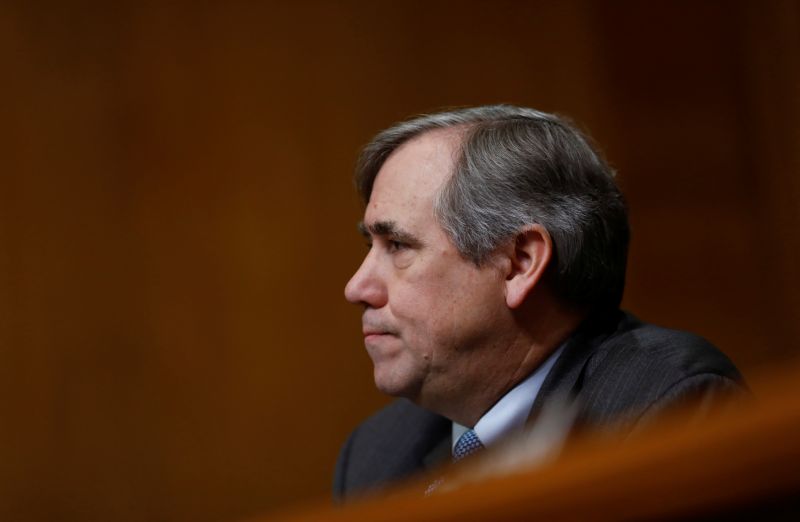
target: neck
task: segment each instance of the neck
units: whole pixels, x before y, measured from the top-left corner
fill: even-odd
[[[491,364],[486,364],[486,360],[478,361],[480,365],[464,371],[465,379],[452,398],[439,404],[421,405],[465,426],[473,427],[482,416],[507,393],[537,369],[577,328],[586,315],[584,311],[577,310],[552,297],[539,295],[540,304],[533,299],[510,316],[509,335],[504,335],[501,342],[490,348],[492,352]]]

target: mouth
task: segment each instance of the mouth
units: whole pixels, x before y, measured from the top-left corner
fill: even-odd
[[[369,330],[363,332],[363,334],[365,341],[379,339],[395,335],[393,333],[385,331],[377,331]]]
[[[388,321],[380,317],[371,315],[368,310],[362,318],[362,332],[365,344],[369,345],[375,343],[379,343],[392,337],[397,337],[397,331],[390,325]]]
[[[396,336],[396,332],[384,328],[380,326],[370,325],[365,325],[362,331],[364,339],[366,345],[374,344]]]

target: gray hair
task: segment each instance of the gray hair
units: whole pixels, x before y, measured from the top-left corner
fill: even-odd
[[[382,131],[363,149],[356,168],[356,184],[364,202],[368,202],[379,170],[390,154],[404,143],[426,132],[437,129],[460,128],[464,130],[453,173],[437,195],[435,206],[436,216],[462,256],[481,266],[500,245],[513,238],[526,225],[541,224],[551,236],[555,252],[546,276],[564,301],[594,309],[616,309],[623,295],[629,235],[626,203],[614,180],[614,173],[585,136],[560,116],[506,104],[460,109],[418,116]]]

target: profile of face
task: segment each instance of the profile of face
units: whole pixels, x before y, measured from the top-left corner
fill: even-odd
[[[459,136],[452,131],[435,130],[425,133],[403,144],[390,155],[378,173],[366,208],[362,227],[370,247],[362,264],[346,285],[346,300],[364,307],[362,322],[365,346],[374,366],[374,377],[377,388],[387,394],[406,397],[434,411],[441,411],[443,405],[492,381],[494,374],[502,380],[504,350],[513,343],[506,336],[512,319],[506,301],[505,282],[507,273],[501,262],[490,262],[479,267],[461,256],[434,215],[435,196],[452,171]]]

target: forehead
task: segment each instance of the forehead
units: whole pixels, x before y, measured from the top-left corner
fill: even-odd
[[[458,134],[452,130],[436,130],[427,132],[405,143],[396,149],[383,164],[376,177],[365,214],[365,223],[369,224],[378,220],[402,222],[412,218],[429,219],[433,217],[433,204],[436,194],[452,173],[459,140]]]

